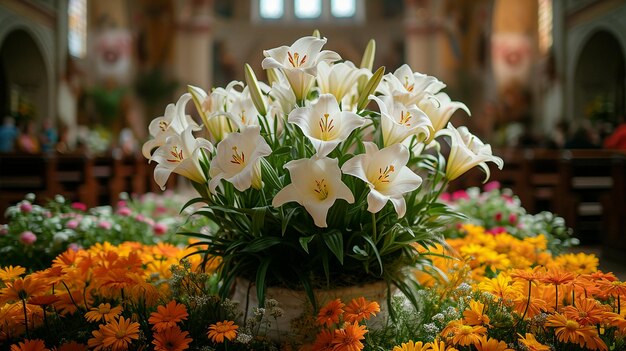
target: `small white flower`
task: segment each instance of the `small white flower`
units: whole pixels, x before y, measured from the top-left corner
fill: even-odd
[[[437,135],[445,135],[450,137],[449,143],[451,148],[446,167],[446,177],[450,180],[454,180],[475,166],[481,167],[486,174],[485,182],[490,177],[490,171],[486,162],[492,162],[496,164],[500,170],[503,166],[503,159],[493,155],[489,144],[485,144],[478,138],[469,132],[465,126],[456,128],[449,122],[447,128],[440,130]]]
[[[415,105],[406,106],[399,102],[395,101],[389,96],[369,96],[378,104],[381,114],[381,126],[384,146],[401,143],[411,136],[415,135],[420,142],[429,138],[432,130],[432,124],[426,114]]]
[[[333,94],[338,101],[342,101],[345,95],[353,89],[356,93],[356,88],[358,80],[361,76],[367,76],[367,70],[356,68],[352,62],[347,61],[331,65],[323,60],[317,67],[317,82],[321,94]]]
[[[348,137],[351,132],[363,125],[365,120],[355,113],[346,111],[341,111],[337,102],[334,96],[330,94],[322,94],[317,102],[310,107],[297,108],[290,113],[287,122],[296,124],[310,140],[320,157],[327,156],[337,145]]]
[[[217,145],[217,149],[216,156],[211,160],[209,190],[214,194],[217,187],[222,179],[232,183],[237,190],[243,191],[251,187],[256,189],[260,189],[262,185],[260,163],[260,158],[266,156],[270,155],[272,151],[270,147],[260,134],[260,126],[250,126],[245,128],[239,132],[231,133]]]
[[[391,201],[400,219],[406,212],[406,204],[403,194],[417,189],[423,180],[406,166],[409,159],[409,151],[403,144],[395,144],[380,150],[374,143],[365,142],[366,153],[358,155],[346,161],[342,167],[342,172],[356,177],[366,182],[370,189],[368,196],[368,211],[376,213],[383,209],[387,202]]]
[[[228,114],[229,118],[235,125],[237,130],[240,130],[245,127],[250,126],[259,125],[258,116],[260,115],[250,95],[248,87],[245,87],[243,91],[234,101]]]
[[[446,85],[435,77],[412,71],[408,65],[404,64],[396,70],[393,74],[389,73],[384,76],[383,83],[380,87],[384,95],[388,95],[393,96],[393,99],[406,105],[419,104],[423,99],[436,93],[443,89]]]
[[[164,191],[167,180],[172,172],[179,174],[197,183],[202,183],[206,181],[205,175],[201,168],[199,160],[201,149],[205,149],[209,151],[213,151],[213,146],[208,140],[201,138],[195,138],[192,134],[193,126],[188,126],[180,135],[176,134],[168,137],[164,145],[160,146],[154,153],[151,159],[158,163],[154,172],[154,180]]]
[[[342,59],[338,54],[332,51],[320,51],[322,47],[326,42],[326,38],[322,39],[312,36],[307,36],[297,40],[290,46],[284,46],[264,51],[265,58],[262,62],[263,69],[274,68],[282,69],[298,100],[305,98],[313,83],[315,78],[317,64],[322,61],[334,62]]]
[[[149,123],[149,132],[153,139],[149,140],[143,145],[142,150],[143,156],[150,160],[152,150],[165,144],[167,138],[173,135],[182,133],[189,125],[195,130],[199,130],[201,129],[195,121],[190,116],[185,114],[186,103],[192,98],[191,94],[186,93],[181,96],[176,104],[168,104],[165,111],[164,116],[156,118]]]
[[[461,109],[469,115],[471,115],[470,111],[464,103],[455,101],[451,101],[450,97],[445,93],[441,92],[430,98],[420,101],[419,107],[428,117],[432,123],[435,132],[436,132],[444,128],[454,113],[459,109]],[[430,136],[434,138],[434,133]]]
[[[277,193],[272,202],[272,206],[278,207],[288,202],[296,202],[303,206],[313,218],[316,226],[321,227],[327,227],[326,219],[328,211],[337,199],[342,199],[350,203],[354,203],[354,197],[350,190],[341,180],[341,171],[338,166],[338,160],[325,157],[319,157],[315,156],[309,159],[299,159],[288,162],[284,167],[289,171],[292,183],[286,186]]]

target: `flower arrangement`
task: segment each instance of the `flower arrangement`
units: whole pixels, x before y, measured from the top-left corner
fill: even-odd
[[[572,237],[572,229],[567,227],[564,219],[548,211],[544,211],[534,215],[526,212],[517,196],[509,189],[502,189],[497,181],[493,181],[484,185],[482,190],[476,187],[449,193],[442,193],[440,199],[458,212],[463,213],[466,218],[456,220],[454,224],[443,234],[447,237],[454,237],[460,235],[464,235],[465,231],[459,231],[457,227],[466,223],[471,223],[484,228],[491,234],[508,233],[520,239],[527,237],[534,237],[541,235],[548,237],[549,249],[553,253],[557,254],[579,243],[578,239]]]
[[[246,84],[236,81],[208,92],[193,86],[174,104],[167,106],[164,115],[153,120],[148,128],[153,138],[143,145],[144,156],[157,163],[154,180],[163,187],[171,172],[189,178],[200,196],[189,204],[205,203],[196,213],[215,221],[217,229],[207,234],[186,233],[199,239],[194,245],[203,247],[198,253],[220,259],[221,296],[226,296],[236,278],[244,278],[256,285],[258,300],[262,306],[266,286],[277,286],[304,289],[315,306],[314,289],[384,280],[390,290],[394,285],[415,303],[414,280],[405,268],[427,263],[424,255],[418,254],[418,247],[428,247],[440,241],[447,219],[457,215],[437,199],[449,182],[477,165],[489,173],[486,162],[493,162],[502,168],[502,159],[492,155],[490,146],[484,144],[464,127],[455,128],[448,120],[459,109],[469,112],[465,105],[451,100],[442,90],[446,85],[434,77],[412,71],[407,64],[385,75],[383,67],[373,71],[375,44],[370,41],[359,67],[322,47],[327,42],[316,33],[312,36],[300,38],[290,45],[264,51],[263,67],[269,79],[269,85],[259,82],[248,64],[245,68]],[[184,111],[188,101],[192,101],[202,121],[201,127]],[[450,143],[450,151],[446,158],[438,145],[444,138]],[[202,131],[206,139],[193,135]]]
[[[506,233],[492,235],[480,226],[466,224],[461,227],[467,233],[463,238],[447,240],[447,245],[439,245],[432,251],[444,254],[433,257],[434,267],[449,272],[448,279],[437,279],[416,270],[417,277],[423,284],[416,294],[421,308],[415,309],[404,296],[393,297],[392,307],[397,315],[396,322],[388,321],[380,328],[371,328],[371,317],[378,313],[379,306],[374,302],[359,298],[348,301],[333,299],[311,316],[312,338],[303,345],[278,344],[270,342],[265,336],[267,325],[283,317],[279,302],[267,298],[264,308],[257,308],[246,324],[237,324],[236,301],[218,298],[217,260],[200,272],[202,258],[196,254],[181,260],[195,249],[182,249],[168,244],[146,245],[128,242],[120,245],[99,244],[87,249],[69,250],[58,256],[48,268],[25,275],[23,267],[0,267],[0,346],[13,351],[34,350],[261,350],[389,350],[398,351],[421,350],[620,350],[626,348],[626,312],[622,305],[626,294],[626,284],[610,273],[597,271],[598,259],[593,255],[577,254],[553,255],[547,250],[547,237],[516,238]]]
[[[44,205],[37,205],[33,194],[28,194],[21,202],[8,208],[5,214],[9,224],[0,225],[0,265],[20,265],[32,271],[48,267],[54,258],[69,248],[76,249],[89,247],[97,243],[106,242],[117,244],[127,241],[134,241],[146,244],[155,244],[159,242],[166,242],[183,245],[188,243],[187,239],[176,235],[177,230],[182,226],[185,218],[178,215],[178,211],[172,212],[172,208],[181,207],[184,201],[170,193],[160,196],[148,194],[133,198],[123,193],[119,202],[114,208],[107,206],[88,208],[85,204],[76,202],[71,203],[59,195]],[[187,222],[183,227],[198,230],[208,222],[197,220],[193,222]]]

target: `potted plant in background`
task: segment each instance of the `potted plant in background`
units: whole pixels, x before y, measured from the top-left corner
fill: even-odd
[[[434,77],[414,72],[406,65],[385,75],[382,67],[372,73],[375,45],[371,40],[359,68],[332,51],[321,50],[327,40],[314,35],[300,38],[291,45],[264,51],[263,67],[267,72],[269,84],[258,82],[250,66],[245,66],[246,82],[233,82],[224,88],[215,88],[209,93],[192,86],[176,103],[167,106],[164,115],[152,121],[149,128],[153,138],[144,145],[144,156],[158,163],[154,175],[156,182],[163,187],[170,174],[177,173],[189,179],[200,195],[186,205],[204,203],[194,214],[205,216],[217,224],[210,233],[183,233],[200,239],[194,244],[205,259],[220,258],[221,295],[228,297],[235,288],[242,304],[263,304],[268,295],[283,303],[277,291],[302,291],[301,310],[314,309],[327,302],[324,296],[338,296],[358,286],[356,296],[369,296],[360,288],[373,285],[379,297],[390,299],[392,290],[397,289],[415,304],[415,277],[409,271],[430,264],[427,255],[418,253],[418,248],[428,248],[441,241],[441,233],[449,219],[457,215],[437,199],[447,184],[476,165],[489,172],[486,162],[493,162],[502,168],[502,159],[492,155],[490,146],[484,144],[464,127],[456,128],[447,122],[457,109],[468,111],[464,104],[452,101],[442,90],[446,85]],[[184,110],[192,99],[203,124],[197,124]],[[450,144],[448,157],[442,154],[438,143],[445,138]],[[197,137],[193,134],[202,131],[207,138]]]

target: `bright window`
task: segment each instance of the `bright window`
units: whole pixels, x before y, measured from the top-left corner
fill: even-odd
[[[295,0],[294,7],[294,12],[296,17],[301,19],[316,18],[320,17],[322,11],[321,0]]]
[[[283,0],[260,0],[260,14],[261,18],[268,19],[277,19],[283,17],[284,13],[284,4]]]
[[[70,55],[80,58],[84,58],[86,55],[87,41],[87,0],[69,0],[68,9],[68,47]]]
[[[552,0],[539,0],[538,7],[538,38],[539,50],[541,54],[547,54],[549,51],[553,43],[553,38],[552,34],[553,26],[552,19],[553,17]]]
[[[355,16],[356,10],[356,5],[355,0],[331,0],[331,12],[334,17],[343,18],[351,17]]]

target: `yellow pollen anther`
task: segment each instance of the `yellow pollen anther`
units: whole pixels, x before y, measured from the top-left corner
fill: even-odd
[[[329,135],[328,134],[334,129],[334,125],[333,124],[334,120],[333,119],[329,119],[329,115],[328,113],[324,113],[322,119],[321,117],[319,121],[319,125],[322,135],[322,139],[324,140],[328,140]]]
[[[379,175],[377,179],[378,182],[386,183],[390,183],[389,182],[390,173],[392,173],[395,171],[395,167],[392,165],[388,165],[385,169],[379,168]]]
[[[235,146],[233,148],[232,146],[233,153],[232,158],[230,162],[234,164],[244,165],[243,164],[245,163],[245,155],[242,151],[241,155],[237,150],[239,149]]]
[[[296,52],[292,54],[289,50],[287,53],[288,55],[288,59],[291,65],[295,68],[299,67],[305,63],[308,55],[304,55],[300,61],[299,53]]]
[[[315,180],[315,185],[314,192],[317,193],[320,200],[324,200],[328,197],[329,193],[327,185],[324,179],[319,180],[321,181]]]
[[[412,92],[414,88],[414,84],[411,84],[409,85],[408,77],[406,75],[405,78],[404,76],[405,80],[404,86],[408,92]]]
[[[411,125],[410,121],[412,117],[411,113],[408,111],[407,110],[405,115],[405,111],[401,111],[400,121],[399,123],[404,125],[409,126]]]
[[[168,162],[172,162],[177,163],[182,162],[184,158],[183,154],[183,150],[178,150],[178,147],[174,145],[170,151],[170,155],[174,158],[167,159]]]
[[[169,122],[164,121],[160,121],[159,124],[159,129],[160,127],[161,131],[165,131],[167,128],[169,124],[167,123]]]

